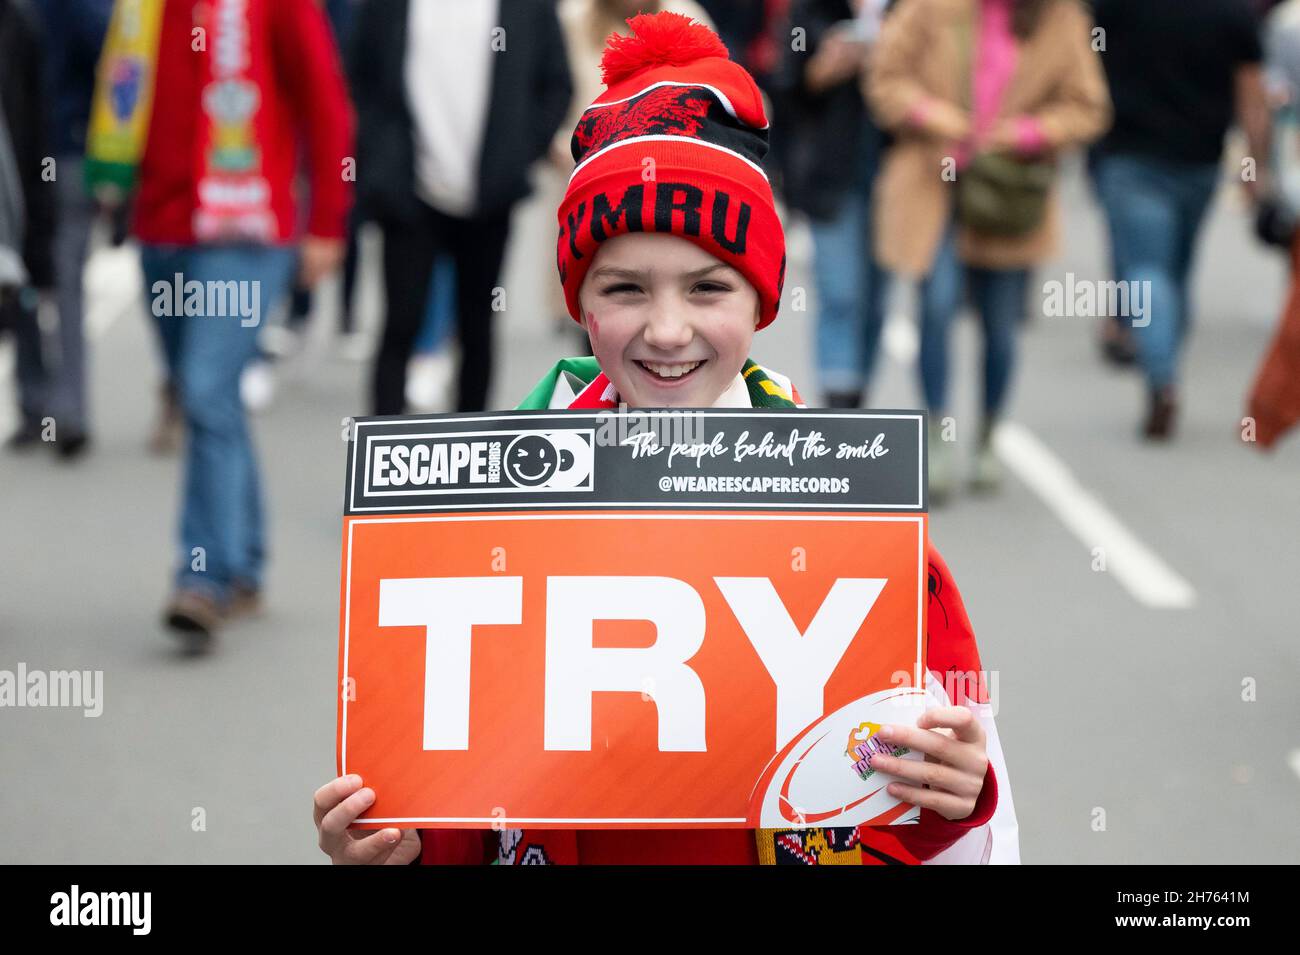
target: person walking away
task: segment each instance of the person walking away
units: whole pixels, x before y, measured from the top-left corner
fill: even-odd
[[[383,330],[372,379],[372,401],[375,414],[400,414],[404,410],[407,367],[426,312],[435,257],[440,250],[453,256],[456,269],[457,327],[461,356],[455,409],[470,412],[486,408],[493,365],[493,319],[503,304],[498,285],[513,205],[530,192],[529,167],[544,154],[570,103],[571,87],[564,47],[553,4],[539,0],[444,0],[438,4],[405,0],[371,0],[356,12],[350,73],[359,119],[358,192],[364,217],[379,223],[384,238],[383,273],[386,301]]]
[[[7,438],[7,448],[18,451],[35,448],[48,434],[44,423],[51,412],[47,369],[38,314],[42,302],[50,299],[56,283],[53,248],[57,211],[52,189],[42,178],[49,146],[45,43],[38,15],[26,0],[0,0],[0,308],[14,327],[20,420],[17,430]]]
[[[1258,23],[1246,0],[1096,0],[1096,26],[1103,31],[1107,50],[1102,58],[1115,102],[1115,120],[1093,163],[1097,187],[1108,220],[1116,278],[1133,290],[1148,289],[1149,313],[1138,322],[1119,315],[1120,335],[1128,328],[1147,387],[1147,410],[1140,432],[1147,440],[1162,441],[1173,436],[1178,408],[1178,364],[1191,324],[1190,277],[1196,244],[1207,207],[1217,187],[1225,133],[1235,117],[1243,127],[1256,174],[1243,182],[1251,198],[1268,191],[1269,111],[1262,75],[1262,50]]]
[[[241,371],[257,351],[257,336],[267,311],[286,295],[298,255],[305,284],[312,285],[341,262],[350,195],[343,164],[352,154],[352,120],[340,60],[318,0],[166,0],[156,40],[156,75],[147,138],[139,166],[134,232],[141,243],[146,299],[156,320],[170,381],[176,385],[188,435],[175,588],[163,614],[167,626],[203,646],[222,623],[260,606],[265,547],[264,513],[253,446],[239,388]],[[296,236],[293,182],[300,142],[309,156],[312,204],[305,237]],[[201,49],[194,49],[195,29],[205,39]]]
[[[827,407],[856,408],[863,404],[874,365],[884,321],[888,274],[878,264],[872,236],[872,193],[886,141],[868,112],[860,87],[871,45],[879,32],[884,6],[883,0],[796,0],[790,11],[790,24],[806,30],[803,49],[787,48],[773,81],[775,90],[790,110],[780,150],[785,168],[785,198],[792,208],[808,214],[814,246],[814,277],[817,293],[815,352],[817,375]]]
[[[984,345],[982,412],[973,482],[976,489],[996,488],[1001,475],[992,441],[1011,385],[1018,329],[1024,316],[1030,269],[1054,253],[1059,229],[1059,210],[1054,187],[1058,154],[1100,136],[1109,119],[1109,102],[1101,66],[1091,44],[1089,15],[1076,0],[905,0],[887,17],[868,72],[866,94],[879,123],[897,137],[884,162],[877,187],[875,237],[882,264],[895,273],[920,279],[920,374],[930,418],[930,487],[940,502],[951,493],[956,479],[952,442],[944,440],[950,399],[948,346],[952,322],[968,291],[981,321]]]
[[[48,90],[52,107],[53,182],[42,185],[54,191],[58,212],[53,244],[56,275],[57,334],[45,343],[45,359],[18,377],[40,379],[46,410],[56,423],[53,447],[65,461],[78,458],[88,446],[83,287],[83,274],[96,207],[84,183],[82,167],[86,132],[94,86],[95,71],[113,0],[38,0],[35,8],[41,17],[46,46]]]

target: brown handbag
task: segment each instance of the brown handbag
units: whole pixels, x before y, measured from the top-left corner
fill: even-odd
[[[988,151],[975,154],[957,179],[957,219],[961,225],[977,232],[1007,237],[1021,236],[1039,228],[1045,217],[1048,197],[1055,174],[1055,163],[1050,160],[1026,160],[1008,153]],[[968,15],[957,22],[960,46],[965,55],[966,107],[971,110],[972,61],[973,33],[971,20]]]
[[[1047,200],[1055,172],[1054,163],[1040,160],[1028,161],[1001,152],[986,152],[975,155],[958,177],[957,214],[960,223],[976,232],[1012,237],[1027,234],[1040,226],[1045,216]]]

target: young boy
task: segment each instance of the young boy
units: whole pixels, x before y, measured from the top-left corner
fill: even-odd
[[[594,357],[561,361],[526,398],[524,408],[687,407],[801,407],[803,402],[787,378],[747,358],[754,333],[776,317],[785,263],[783,233],[760,161],[766,150],[767,122],[759,89],[711,31],[678,15],[664,13],[631,19],[632,37],[611,37],[602,64],[607,90],[582,116],[573,139],[576,168],[559,211],[558,265],[568,307],[589,335]],[[751,864],[755,863],[858,864],[934,861],[1018,861],[1014,816],[982,679],[979,697],[928,710],[911,726],[886,727],[881,736],[926,754],[924,763],[876,755],[872,766],[897,778],[889,792],[922,808],[919,825],[796,830],[556,831],[383,830],[368,832],[347,829],[376,798],[357,775],[336,778],[314,794],[321,848],[337,863],[580,863]],[[939,554],[930,550],[928,661],[931,677],[980,671],[978,652],[960,597]],[[997,836],[989,828],[997,806]],[[999,808],[998,775],[1004,790]]]

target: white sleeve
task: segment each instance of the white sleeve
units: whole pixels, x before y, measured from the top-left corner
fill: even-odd
[[[991,707],[988,703],[972,706],[986,733],[987,739],[987,753],[998,783],[998,801],[990,824],[992,840],[991,855],[988,861],[992,864],[1020,864],[1017,818],[1015,812],[1011,783]]]
[[[998,799],[994,814],[988,823],[964,835],[950,846],[923,863],[932,865],[973,864],[1020,864],[1018,829],[1010,780],[990,704],[967,703],[985,730],[987,755],[994,772],[998,788]],[[934,693],[944,701],[942,705],[951,705],[941,683],[934,679],[933,673],[927,673],[926,686],[927,692]]]

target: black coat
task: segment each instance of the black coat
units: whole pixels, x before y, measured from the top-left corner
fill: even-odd
[[[25,209],[25,227],[22,253],[32,286],[49,289],[54,283],[52,243],[56,220],[55,184],[43,180],[46,158],[51,155],[50,144],[48,90],[43,58],[44,40],[35,11],[23,0],[0,0],[0,98],[21,179],[21,188]],[[70,174],[57,169],[55,174]]]
[[[832,25],[853,16],[848,0],[793,0],[789,15],[789,23],[806,29],[806,49],[795,51],[788,42],[772,81],[773,97],[782,109],[773,122],[774,149],[780,157],[785,197],[790,206],[820,220],[835,215],[845,195],[867,183],[887,140],[871,119],[856,78],[819,92],[810,91],[805,84],[806,66]]]
[[[476,218],[507,214],[513,204],[530,192],[528,169],[545,152],[570,106],[572,87],[563,37],[551,0],[500,0],[498,24],[504,31],[506,49],[494,54],[487,119],[479,165]],[[409,0],[366,0],[356,13],[349,54],[349,76],[358,117],[357,193],[361,216],[381,222],[409,220],[418,207],[415,190],[414,122],[405,91],[404,70]]]

